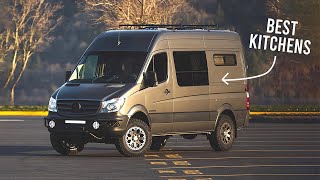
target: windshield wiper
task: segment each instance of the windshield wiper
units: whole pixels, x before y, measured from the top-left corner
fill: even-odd
[[[115,75],[107,79],[103,79],[105,80],[102,82],[107,83],[119,78],[119,75]],[[101,79],[107,77],[105,76],[99,76],[101,77],[97,77],[92,80],[92,82],[93,84],[96,80]]]

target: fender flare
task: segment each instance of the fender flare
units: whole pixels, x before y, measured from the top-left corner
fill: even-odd
[[[226,110],[230,110],[232,112],[233,116],[235,116],[233,108],[230,104],[226,103],[224,104],[223,104],[218,108],[217,112],[217,116],[215,121],[214,128],[215,130],[218,121],[222,113]],[[234,120],[235,122],[235,119]]]
[[[138,105],[134,105],[134,106],[130,108],[127,114],[129,121],[128,119],[127,126],[132,116],[134,116],[136,113],[141,112],[147,117],[148,124],[151,125],[151,120],[149,119],[151,119],[149,115],[148,111],[143,105],[139,104]]]
[[[236,128],[236,119],[233,107],[230,104],[226,103],[222,105],[218,108],[217,112],[218,112],[215,124],[214,129],[216,129],[216,126],[219,119],[222,113],[227,110],[230,111],[231,111],[232,114],[234,119],[232,119],[235,126]],[[235,129],[235,137],[237,137],[237,129]]]

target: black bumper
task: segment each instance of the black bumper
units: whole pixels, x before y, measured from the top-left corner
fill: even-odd
[[[44,118],[44,124],[50,133],[53,133],[61,136],[88,135],[92,134],[100,138],[117,138],[122,136],[125,132],[128,120],[128,116],[122,115],[119,113],[103,113],[90,116],[76,116],[70,117],[61,115],[58,113],[49,112],[48,116]],[[66,124],[64,120],[81,120],[87,122],[84,124]],[[96,131],[92,125],[96,121],[101,125]],[[49,121],[55,121],[55,127],[50,129],[49,125]]]

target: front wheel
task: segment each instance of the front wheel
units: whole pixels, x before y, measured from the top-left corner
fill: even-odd
[[[226,151],[230,150],[234,142],[236,129],[235,131],[235,126],[230,116],[226,115],[221,115],[218,121],[215,131],[210,135],[209,136],[209,141],[212,148],[217,151]]]
[[[84,144],[82,143],[72,143],[68,141],[63,138],[57,136],[53,134],[50,134],[50,139],[53,149],[54,149],[60,154],[65,156],[70,155],[75,155],[82,151],[84,148]]]
[[[123,155],[129,157],[140,156],[144,154],[150,147],[152,139],[151,135],[150,128],[146,123],[139,119],[131,119],[129,123],[128,127],[124,135],[116,141],[115,145],[118,151]]]

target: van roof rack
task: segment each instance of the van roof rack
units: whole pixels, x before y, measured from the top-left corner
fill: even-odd
[[[171,30],[191,30],[195,29],[212,30],[216,29],[219,27],[216,25],[196,25],[178,24],[122,24],[118,26],[121,27],[127,27],[131,28],[146,29],[154,29],[165,28]]]

